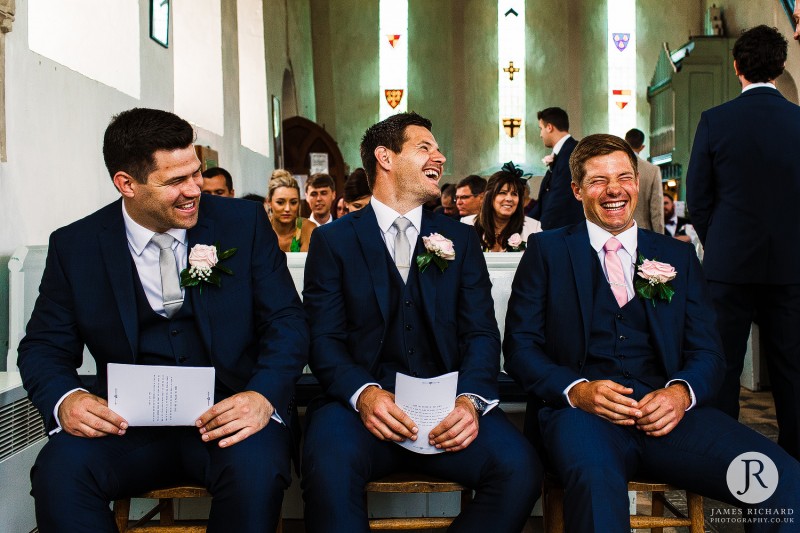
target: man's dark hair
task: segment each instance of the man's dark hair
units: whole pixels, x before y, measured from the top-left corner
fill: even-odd
[[[372,194],[371,190],[369,187],[367,176],[365,170],[362,168],[357,168],[349,175],[344,185],[343,192],[343,197],[345,202],[351,203],[359,199]]]
[[[171,151],[188,147],[194,142],[195,136],[192,126],[185,120],[172,113],[162,110],[143,108],[134,108],[120,113],[112,118],[104,134],[103,153],[106,166],[112,179],[117,172],[124,171],[140,183],[146,183],[148,175],[156,169],[154,153],[159,150]]]
[[[454,197],[456,193],[456,186],[453,184],[447,184],[442,187],[441,192],[441,198],[447,197],[454,198]]]
[[[787,54],[788,43],[781,33],[775,28],[771,28],[765,25],[760,25],[744,32],[735,43],[733,49],[733,57],[736,62],[739,74],[743,75],[746,80],[752,83],[759,83],[768,82],[778,77],[784,70]]]
[[[643,146],[645,138],[645,133],[638,129],[634,128],[625,133],[625,139],[635,151]]]
[[[255,193],[248,193],[241,198],[245,200],[255,201],[263,204],[265,200],[265,197],[257,194]]]
[[[213,178],[217,176],[222,175],[225,179],[225,183],[228,190],[231,191],[233,190],[233,182],[231,174],[223,168],[219,167],[212,167],[202,172],[203,178]]]
[[[334,179],[328,174],[322,173],[318,173],[310,176],[307,181],[305,186],[305,190],[308,191],[310,187],[317,188],[322,188],[327,187],[335,192],[336,188]]]
[[[470,175],[457,182],[456,189],[464,187],[469,187],[471,194],[476,195],[482,193],[486,190],[487,186],[487,180],[480,176],[476,175]]]
[[[674,202],[675,200],[674,196],[671,194],[665,191],[663,195],[665,197],[663,198],[668,198],[672,201]]]
[[[537,119],[541,120],[544,124],[550,124],[558,130],[564,132],[569,131],[569,119],[566,111],[557,107],[551,107],[538,112],[537,115]]]
[[[374,189],[377,169],[377,162],[374,151],[380,146],[384,146],[393,152],[398,153],[402,151],[402,147],[407,138],[405,132],[407,127],[414,125],[423,127],[431,131],[432,122],[414,112],[393,115],[367,129],[361,141],[360,150],[363,167],[366,171],[370,188]]]
[[[622,152],[627,156],[631,163],[634,174],[638,174],[638,167],[637,156],[628,143],[624,140],[616,136],[608,134],[594,134],[586,137],[578,143],[570,157],[569,164],[573,182],[580,186],[586,173],[585,169],[585,165],[587,161],[595,157],[607,155],[617,152]]]

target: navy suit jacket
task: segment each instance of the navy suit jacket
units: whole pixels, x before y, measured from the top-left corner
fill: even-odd
[[[530,216],[540,221],[544,230],[553,229],[577,223],[584,219],[584,213],[582,203],[575,198],[571,188],[571,174],[569,166],[569,159],[578,142],[574,137],[569,137],[564,143],[551,169],[550,168],[541,183],[537,202]]]
[[[572,226],[531,235],[515,276],[507,313],[504,344],[505,369],[531,395],[546,405],[557,408],[568,406],[563,393],[570,384],[583,377],[591,326],[594,295],[592,261],[598,262],[597,254],[590,244],[586,221]],[[647,258],[671,264],[678,273],[672,284],[676,292],[671,302],[657,301],[655,307],[648,302],[645,306],[653,346],[669,380],[680,379],[689,383],[700,406],[713,398],[721,382],[725,367],[712,304],[699,262],[691,245],[647,230],[638,229],[638,253]]]
[[[800,194],[800,166],[797,143],[800,138],[800,107],[786,100],[777,90],[765,87],[746,91],[733,100],[704,112],[697,127],[686,182],[689,212],[694,226],[704,246],[704,270],[709,280],[731,283],[797,284],[797,274],[800,270],[800,210],[797,205]]]
[[[303,310],[286,265],[286,260],[261,206],[250,202],[203,195],[199,205],[199,221],[188,233],[188,245],[219,243],[221,249],[238,248],[237,252],[222,263],[233,271],[233,276],[223,275],[221,287],[189,288],[197,328],[216,371],[216,379],[233,391],[253,390],[262,394],[270,401],[281,418],[288,424],[295,384],[307,360],[308,330]],[[45,419],[48,428],[56,427],[52,412],[59,398],[69,390],[83,386],[76,372],[85,344],[97,362],[98,379],[93,393],[106,398],[106,363],[136,363],[138,351],[138,324],[134,283],[134,266],[127,242],[121,204],[118,200],[81,220],[55,231],[50,238],[47,260],[38,298],[19,349],[19,367],[27,393]]]
[[[312,235],[305,271],[304,304],[309,317],[312,337],[310,363],[313,372],[328,395],[348,405],[353,394],[366,383],[376,382],[374,374],[381,356],[388,325],[391,283],[387,266],[387,251],[372,205],[316,229]],[[434,341],[447,372],[459,371],[458,393],[470,392],[491,400],[499,397],[498,384],[500,343],[491,294],[491,285],[479,241],[473,227],[423,209],[421,229],[414,256],[425,252],[421,237],[437,232],[453,241],[456,254],[443,273],[432,263],[418,277],[422,299],[421,305],[435,335]]]

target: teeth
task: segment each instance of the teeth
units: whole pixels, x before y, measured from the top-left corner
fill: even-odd
[[[435,178],[438,177],[438,172],[434,170],[425,170],[424,173],[426,176]]]
[[[625,205],[625,201],[621,201],[617,202],[609,202],[602,204],[604,208],[613,209],[621,207]]]
[[[191,202],[184,204],[176,206],[180,209],[190,209],[194,207],[194,202]]]

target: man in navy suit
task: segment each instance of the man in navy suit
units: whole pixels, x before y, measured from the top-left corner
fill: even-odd
[[[800,210],[796,207],[800,193],[800,163],[797,158],[797,141],[800,136],[800,107],[786,100],[776,89],[773,82],[783,72],[787,54],[787,41],[775,28],[758,26],[742,34],[733,47],[734,67],[743,88],[741,95],[733,100],[704,112],[698,125],[687,174],[687,196],[692,221],[705,250],[703,266],[717,311],[719,329],[727,361],[724,381],[717,402],[719,408],[737,419],[739,411],[740,380],[751,323],[758,322],[776,408],[780,445],[796,458],[800,458],[800,270]]]
[[[533,218],[539,220],[544,230],[557,228],[579,222],[583,219],[583,210],[580,202],[576,200],[570,188],[571,179],[569,164],[570,156],[578,141],[569,134],[569,120],[567,112],[560,108],[554,107],[544,109],[537,114],[541,138],[545,146],[553,149],[547,171],[541,183],[537,202],[530,215]]]
[[[259,204],[201,194],[203,180],[193,146],[194,133],[190,124],[171,113],[150,109],[134,109],[117,114],[106,130],[103,149],[106,165],[121,199],[52,234],[39,296],[19,349],[19,365],[26,391],[44,418],[50,437],[30,473],[40,532],[116,532],[108,501],[185,481],[206,486],[213,497],[208,531],[275,531],[284,490],[290,482],[291,418],[294,385],[306,361],[308,342],[305,315],[275,237]],[[195,427],[132,427],[107,405],[107,363],[215,367],[215,404],[198,418]],[[237,251],[222,263],[233,275],[224,275],[220,286],[179,287],[177,274],[200,247],[215,244]],[[97,363],[97,383],[86,390],[77,373],[85,344]]]
[[[739,506],[755,507],[757,513],[775,510],[797,514],[797,492],[800,488],[800,465],[777,445],[710,406],[725,364],[714,322],[714,313],[700,266],[691,245],[637,227],[632,218],[638,198],[637,156],[622,138],[603,134],[585,137],[577,146],[570,161],[575,197],[583,202],[586,220],[576,225],[533,235],[517,270],[508,309],[504,347],[506,370],[530,393],[531,435],[539,429],[549,463],[565,491],[565,522],[568,531],[628,531],[630,526],[626,482],[634,477],[652,478]],[[757,452],[776,465],[774,478],[760,480],[773,494],[756,505],[737,500],[732,491],[749,500],[756,485],[744,486],[757,468],[737,457],[744,452]],[[726,484],[726,472],[754,467],[732,478],[735,484]],[[772,529],[796,530],[796,524],[765,524]],[[637,257],[661,262],[638,265]],[[652,285],[638,273],[649,275]]]
[[[430,131],[431,122],[414,113],[399,113],[369,128],[361,142],[361,156],[374,194],[370,205],[314,232],[306,262],[304,300],[312,331],[310,364],[326,395],[308,410],[309,423],[303,450],[303,488],[307,531],[365,532],[369,530],[364,492],[365,483],[396,471],[421,472],[455,481],[476,490],[476,496],[450,527],[452,531],[519,532],[523,527],[541,488],[541,467],[531,447],[497,406],[500,341],[494,313],[489,276],[478,239],[471,227],[422,209],[424,202],[437,197],[445,158]],[[459,371],[455,409],[429,434],[419,434],[415,422],[395,404],[393,391],[397,372],[422,378],[455,371]],[[422,238],[438,239],[438,234],[450,241],[439,240],[446,257],[422,270],[414,259],[427,252]],[[407,439],[423,439],[445,453],[428,455],[416,454],[396,444]]]

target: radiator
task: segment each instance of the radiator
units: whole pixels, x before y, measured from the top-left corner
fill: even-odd
[[[27,398],[26,393],[22,388],[18,373],[0,372],[0,530],[4,533],[28,533],[36,530],[33,499],[30,495],[30,469],[46,440],[46,432],[40,415]]]

